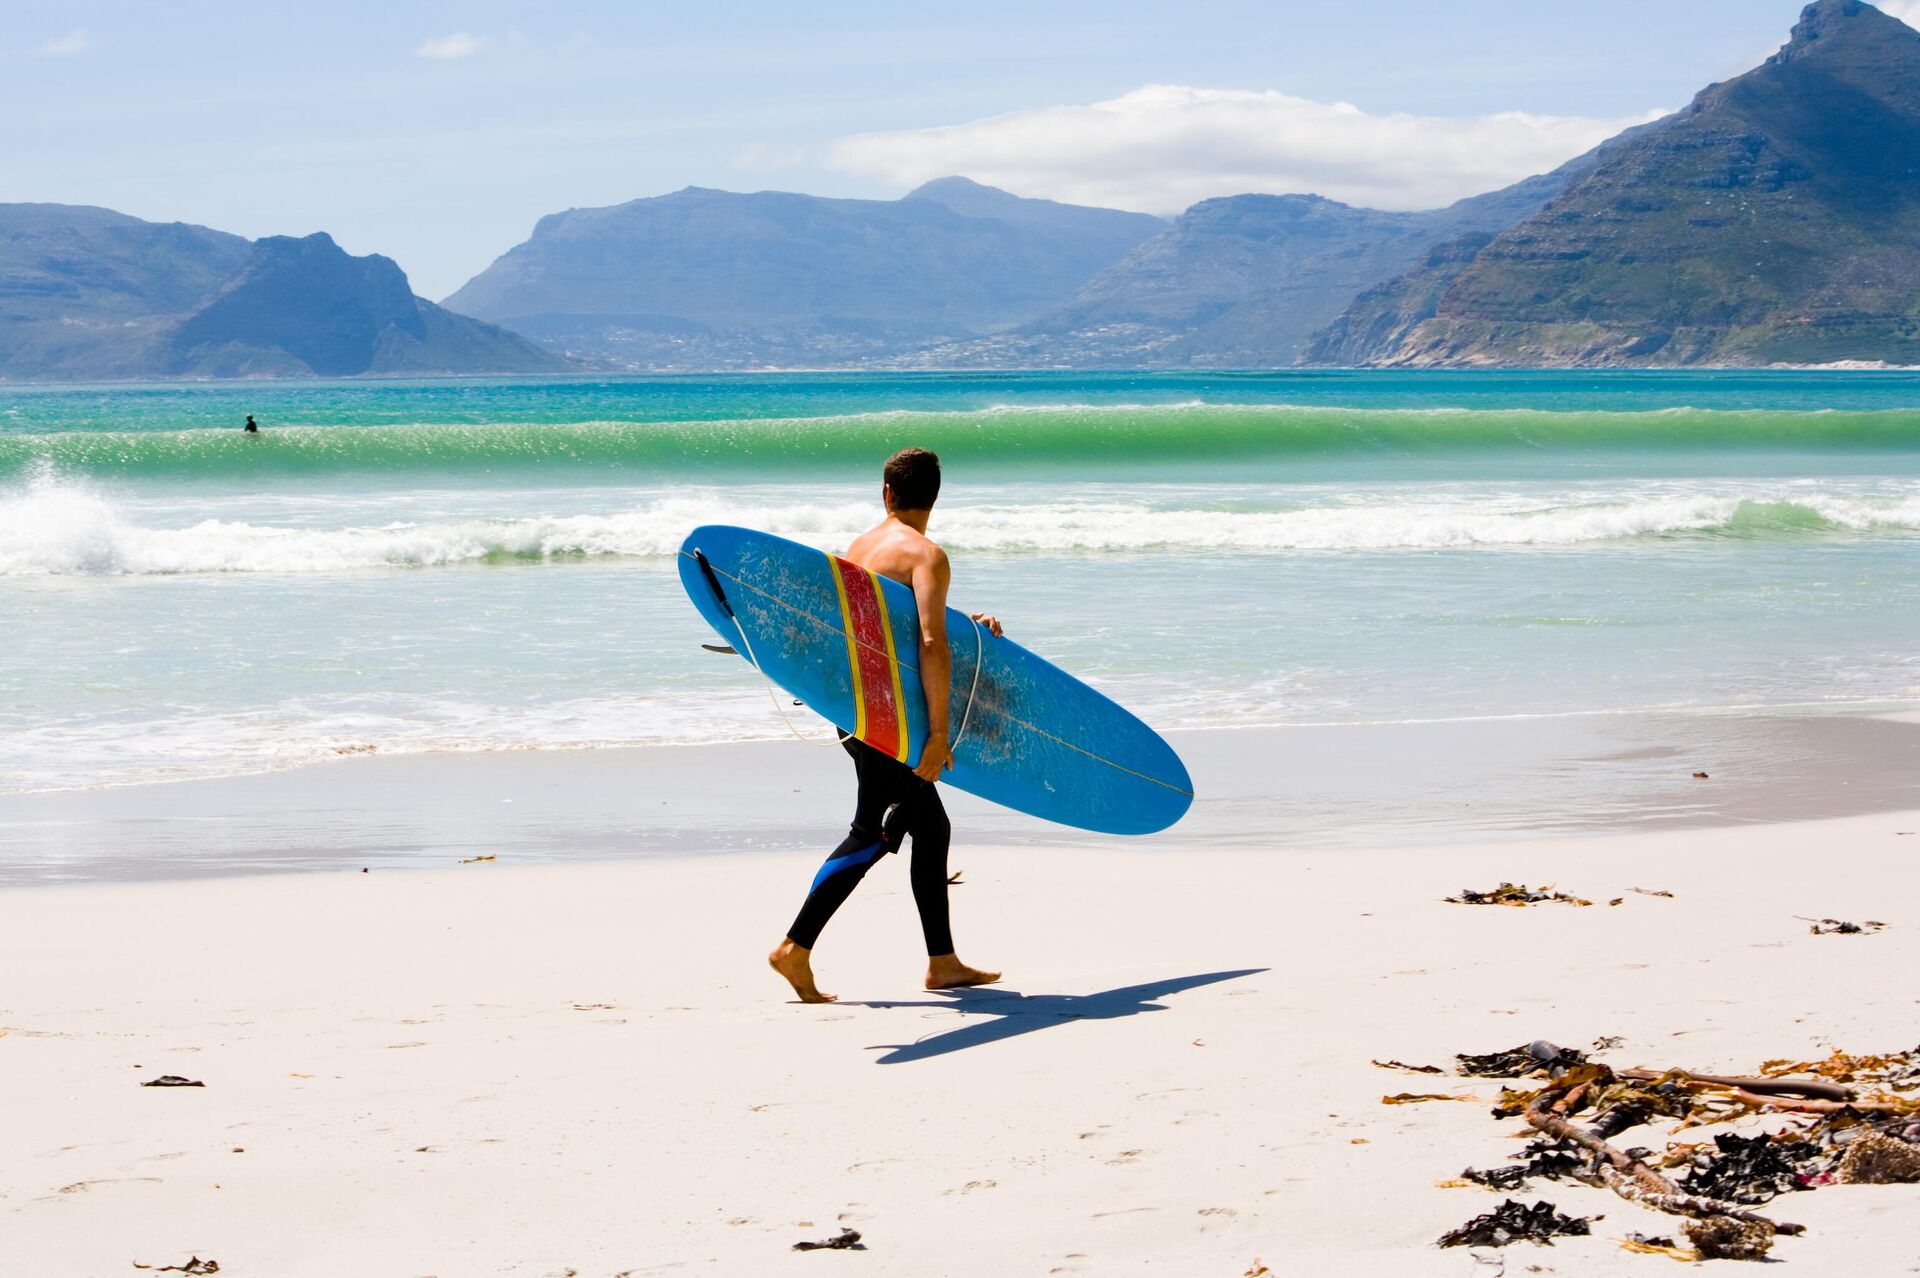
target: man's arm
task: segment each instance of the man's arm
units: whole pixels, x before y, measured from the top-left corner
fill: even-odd
[[[914,568],[911,582],[916,600],[920,625],[919,673],[926,704],[928,732],[916,773],[926,781],[937,781],[942,771],[952,766],[948,716],[951,673],[951,659],[945,623],[946,603],[951,576],[950,565],[946,552],[934,547],[932,555]]]

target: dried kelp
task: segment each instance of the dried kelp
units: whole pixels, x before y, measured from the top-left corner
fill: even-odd
[[[1858,1134],[1847,1145],[1836,1170],[1835,1179],[1846,1184],[1920,1183],[1920,1145],[1879,1130],[1868,1130]]]
[[[1552,902],[1580,906],[1592,906],[1592,901],[1556,891],[1551,885],[1535,890],[1523,885],[1502,882],[1497,888],[1486,890],[1463,889],[1459,896],[1444,898],[1449,903],[1521,907],[1544,902]]]
[[[140,1083],[141,1087],[205,1087],[204,1081],[190,1080],[182,1076],[168,1074]]]
[[[1814,919],[1803,916],[1794,916],[1810,924],[1810,933],[1814,935],[1847,935],[1870,934],[1882,930],[1887,926],[1884,922],[1873,920],[1858,923],[1829,918]]]
[[[1577,1175],[1587,1168],[1591,1158],[1577,1146],[1568,1141],[1539,1139],[1532,1142],[1514,1157],[1519,1161],[1498,1168],[1462,1170],[1461,1179],[1493,1189],[1514,1190],[1521,1188],[1532,1178],[1559,1180]]]
[[[1459,1073],[1470,1076],[1493,1078],[1516,1078],[1542,1074],[1555,1078],[1568,1068],[1585,1063],[1585,1055],[1577,1049],[1564,1048],[1543,1039],[1503,1051],[1479,1055],[1456,1054]]]
[[[827,1249],[832,1250],[866,1250],[861,1240],[862,1236],[859,1231],[844,1227],[841,1233],[829,1239],[797,1242],[792,1245],[792,1251],[807,1251]]]
[[[1689,1170],[1680,1183],[1684,1191],[1743,1205],[1761,1205],[1784,1193],[1815,1188],[1829,1172],[1827,1157],[1816,1143],[1784,1136],[1777,1138],[1765,1134],[1749,1137],[1726,1133],[1715,1136],[1711,1154],[1703,1147],[1696,1147],[1688,1160]]]
[[[1821,1061],[1770,1060],[1755,1076],[1704,1075],[1682,1070],[1616,1070],[1543,1040],[1504,1052],[1458,1056],[1462,1074],[1542,1080],[1502,1090],[1495,1117],[1521,1116],[1540,1136],[1504,1167],[1465,1171],[1460,1182],[1516,1191],[1533,1179],[1568,1180],[1603,1187],[1652,1210],[1689,1217],[1685,1232],[1694,1250],[1683,1250],[1669,1238],[1631,1238],[1622,1246],[1684,1259],[1761,1259],[1778,1235],[1804,1233],[1803,1227],[1751,1211],[1785,1194],[1840,1183],[1920,1182],[1920,1098],[1886,1090],[1863,1094],[1862,1084],[1901,1089],[1920,1085],[1920,1051],[1857,1056],[1835,1051]],[[1549,1206],[1526,1208],[1512,1201],[1446,1236],[1445,1245],[1500,1245],[1526,1235],[1520,1229]],[[1766,1114],[1774,1130],[1755,1135],[1719,1134],[1710,1142],[1679,1143],[1673,1137],[1688,1128]],[[1664,1152],[1615,1147],[1609,1137],[1660,1120],[1671,1122]],[[1658,1167],[1683,1174],[1678,1184]],[[1596,1051],[1618,1044],[1600,1039]]]
[[[1841,1083],[1880,1083],[1898,1092],[1920,1087],[1920,1046],[1909,1051],[1855,1056],[1836,1050],[1821,1061],[1798,1061],[1774,1060],[1763,1063],[1759,1073],[1770,1078],[1796,1074],[1812,1074]]]
[[[1702,1259],[1762,1260],[1770,1249],[1777,1231],[1765,1221],[1739,1219],[1726,1216],[1715,1216],[1689,1222],[1683,1229]]]
[[[1517,1241],[1527,1241],[1550,1246],[1555,1237],[1589,1235],[1591,1222],[1601,1217],[1572,1217],[1559,1212],[1554,1204],[1538,1200],[1531,1208],[1509,1198],[1492,1212],[1486,1213],[1443,1235],[1437,1241],[1437,1246],[1503,1247]]]
[[[1423,1074],[1442,1074],[1446,1072],[1442,1067],[1429,1065],[1413,1065],[1394,1059],[1384,1061],[1375,1059],[1371,1061],[1374,1066],[1385,1069],[1390,1069]]]

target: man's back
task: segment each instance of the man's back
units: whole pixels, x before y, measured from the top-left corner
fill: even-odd
[[[926,535],[895,519],[890,518],[856,538],[845,555],[851,561],[875,573],[912,586],[918,573],[935,568],[944,557],[944,552]]]

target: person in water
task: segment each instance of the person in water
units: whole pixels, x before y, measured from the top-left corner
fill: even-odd
[[[840,742],[853,760],[857,785],[855,811],[849,834],[821,866],[789,932],[769,956],[769,964],[787,980],[804,1003],[832,1002],[835,998],[818,990],[809,960],[821,930],[874,863],[912,838],[910,880],[929,957],[924,986],[933,991],[997,982],[1001,974],[969,967],[957,958],[949,924],[947,857],[951,828],[935,783],[952,762],[948,715],[951,662],[944,619],[951,576],[948,555],[927,536],[927,525],[942,479],[936,454],[908,447],[884,463],[882,497],[887,517],[853,542],[845,558],[874,573],[911,586],[920,619],[919,676],[928,713],[927,737],[918,765],[913,768],[844,733]],[[1003,633],[998,619],[983,613],[972,618],[995,636]]]
[[[246,433],[259,433],[259,428],[253,415],[246,415],[245,424],[242,429]]]

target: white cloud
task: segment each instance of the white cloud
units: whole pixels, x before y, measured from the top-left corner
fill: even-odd
[[[416,54],[421,57],[443,60],[452,60],[470,57],[479,51],[483,42],[481,38],[465,32],[458,32],[446,36],[429,39],[418,47]]]
[[[1248,192],[1315,193],[1361,206],[1391,209],[1431,208],[1549,170],[1620,131],[1664,113],[1605,119],[1508,112],[1467,118],[1368,113],[1348,103],[1319,103],[1277,92],[1150,85],[1108,101],[1016,112],[962,124],[928,129],[855,135],[835,143],[829,157],[836,167],[906,186],[955,173],[1023,194],[1171,215],[1206,197]]]
[[[90,51],[94,45],[89,30],[83,27],[56,38],[50,39],[38,47],[35,51],[38,56],[65,56],[81,54]]]

